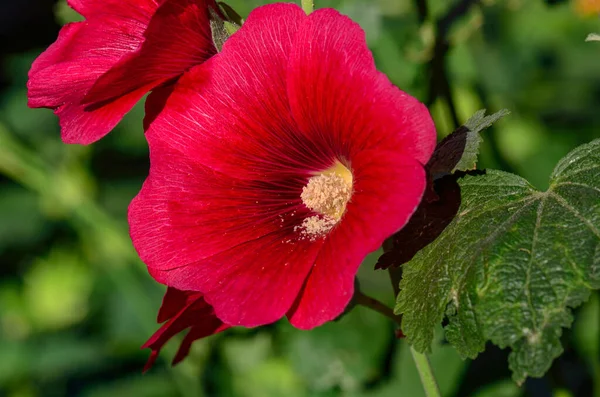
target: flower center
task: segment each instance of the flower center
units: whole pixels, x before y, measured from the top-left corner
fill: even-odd
[[[300,227],[302,235],[313,240],[320,236],[324,235],[336,225],[341,218],[346,208],[346,206],[352,194],[352,188],[353,178],[350,170],[337,161],[333,166],[309,179],[307,185],[302,189],[301,198],[306,207],[318,214],[305,219]]]

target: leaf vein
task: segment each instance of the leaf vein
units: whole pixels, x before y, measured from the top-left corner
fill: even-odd
[[[600,168],[600,165],[596,165],[598,166],[594,166],[586,168],[580,169],[572,173],[563,174],[559,174],[555,176],[558,180],[559,179],[563,176],[570,177],[572,178],[574,176],[584,172]],[[578,158],[574,160],[572,161],[574,162],[581,159],[580,158]],[[596,157],[591,157],[594,158]]]
[[[600,232],[590,221],[580,214],[578,210],[572,206],[571,206],[569,202],[559,195],[551,191],[550,190],[547,194],[552,196],[555,200],[565,208],[571,212],[582,222],[591,230],[598,239],[600,239]]]
[[[458,290],[462,292],[466,284],[466,274],[469,272],[479,256],[488,245],[493,242],[498,235],[505,232],[507,228],[511,226],[518,218],[519,215],[534,202],[537,197],[528,197],[532,200],[516,211],[511,216],[496,227],[496,229],[478,244],[476,246],[477,249],[473,251],[471,255],[469,255],[469,259],[466,263],[466,267],[464,272],[459,272],[462,276],[456,281],[458,285]],[[445,268],[446,274],[449,274],[447,263]],[[447,303],[450,296],[450,290],[447,294]]]
[[[593,190],[600,193],[600,189],[593,186],[587,185],[582,183],[572,182],[563,182],[555,184],[551,187],[568,186],[577,186]]]

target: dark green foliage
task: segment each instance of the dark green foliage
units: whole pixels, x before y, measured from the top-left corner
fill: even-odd
[[[600,288],[600,139],[576,149],[559,162],[550,178],[550,188],[545,192],[536,191],[524,178],[500,171],[489,171],[484,175],[466,176],[459,182],[462,192],[462,202],[457,216],[437,240],[404,265],[404,274],[396,309],[398,313],[404,313],[403,330],[409,340],[419,351],[427,351],[431,343],[434,328],[446,316],[449,320],[445,335],[464,357],[474,358],[483,349],[486,339],[502,347],[512,347],[509,363],[515,380],[520,383],[528,376],[541,377],[562,350],[560,339],[562,328],[570,326],[572,319],[570,309],[579,305],[588,297],[591,289]]]

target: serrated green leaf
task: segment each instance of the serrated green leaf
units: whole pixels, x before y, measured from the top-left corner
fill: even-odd
[[[486,110],[483,109],[476,112],[464,125],[469,131],[467,135],[467,141],[463,155],[458,164],[454,167],[453,172],[458,170],[462,171],[471,170],[476,163],[479,151],[479,147],[482,141],[480,134],[480,132],[489,127],[497,121],[511,113],[507,109],[503,109],[491,115],[485,116]]]
[[[453,173],[457,171],[466,171],[475,169],[480,146],[482,139],[479,133],[500,119],[510,113],[508,110],[504,109],[488,116],[484,116],[487,110],[483,109],[478,111],[462,126],[457,129],[438,144],[427,166],[430,174],[435,178],[449,173]]]
[[[434,328],[446,316],[450,319],[446,331],[447,338],[464,357],[475,357],[488,339],[502,348],[511,347],[509,363],[515,381],[522,382],[527,376],[540,377],[550,367],[552,360],[562,352],[560,341],[562,328],[570,326],[572,319],[570,308],[576,307],[589,297],[590,289],[600,288],[600,139],[574,150],[559,162],[550,178],[550,188],[545,192],[536,191],[525,179],[505,172],[491,171],[482,176],[467,176],[459,182],[462,192],[462,202],[457,216],[436,241],[417,254],[412,261],[404,265],[404,274],[396,308],[396,313],[404,313],[403,332],[418,351],[429,351]]]

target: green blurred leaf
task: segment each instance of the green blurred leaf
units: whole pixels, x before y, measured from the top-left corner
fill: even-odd
[[[59,0],[55,7],[55,13],[57,21],[61,24],[65,24],[71,22],[82,21],[84,18],[78,13],[68,6],[66,0]]]
[[[83,340],[72,334],[64,333],[56,337],[52,336],[45,338],[29,345],[29,350],[28,354],[29,358],[28,369],[32,372],[32,376],[37,377],[53,378],[66,377],[72,374],[89,372],[102,366],[108,358],[108,352],[106,347],[101,341]]]
[[[351,312],[335,322],[327,323],[309,332],[300,332],[290,328],[287,333],[286,348],[286,356],[293,364],[298,373],[304,380],[311,390],[322,391],[338,388],[347,392],[360,390],[365,382],[375,379],[380,376],[380,364],[386,352],[392,333],[391,327],[385,327],[390,321],[379,314],[361,307],[356,307]]]
[[[16,343],[4,342],[4,344],[0,338],[0,387],[8,384],[16,379],[26,377],[28,365],[27,350],[26,346],[24,344]]]
[[[485,176],[468,176],[461,180],[462,202],[458,215],[435,242],[423,250],[410,262],[404,265],[404,275],[396,308],[397,313],[404,313],[403,330],[409,340],[420,352],[429,350],[435,326],[446,316],[451,320],[446,329],[447,338],[464,357],[474,357],[482,350],[487,339],[502,347],[512,347],[509,362],[515,382],[523,382],[527,376],[541,377],[562,350],[560,339],[562,328],[570,326],[572,318],[569,308],[578,306],[588,297],[591,289],[600,288],[600,160],[600,139],[574,150],[559,162],[550,179],[550,189],[546,192],[538,192],[526,181],[518,176],[498,171],[489,171]]]
[[[3,342],[0,339],[0,385],[24,379],[40,379],[49,380],[63,378],[92,371],[102,366],[107,360],[106,347],[99,341],[83,340],[68,332],[57,336],[44,337],[30,340],[26,343]]]
[[[229,337],[224,345],[222,350],[225,361],[230,372],[226,375],[231,381],[232,391],[228,392],[241,397],[263,396],[267,397],[290,396],[301,396],[306,393],[300,378],[296,375],[290,362],[274,356],[272,336],[268,331],[263,331],[251,337],[240,338]],[[220,390],[224,395],[227,390]]]
[[[45,226],[45,221],[40,211],[38,199],[35,195],[20,187],[7,186],[2,188],[2,193],[0,196],[0,226],[0,254],[6,248],[16,244],[26,245],[34,243],[44,236],[46,231]]]
[[[83,397],[110,397],[121,396],[144,397],[176,397],[180,396],[174,389],[173,381],[165,374],[156,374],[154,373],[124,378],[111,382],[104,382],[90,386],[80,395]]]
[[[63,249],[54,249],[46,259],[38,259],[27,272],[25,280],[24,296],[27,308],[36,326],[42,329],[57,329],[64,328],[83,319],[87,313],[88,307],[87,300],[91,292],[92,283],[91,272],[82,262],[77,254]]]
[[[0,340],[17,341],[27,338],[31,334],[32,330],[31,322],[26,313],[26,306],[22,299],[21,288],[19,285],[7,281],[0,284],[0,306],[2,309],[0,312]]]
[[[371,1],[358,0],[351,2],[345,2],[340,9],[340,12],[348,16],[358,23],[365,32],[368,45],[376,44],[381,34],[382,26],[382,15],[380,7],[377,2]]]
[[[242,378],[236,378],[236,383],[238,384],[239,396],[246,396],[251,397],[255,396],[274,397],[286,396],[287,397],[306,396],[304,386],[288,361],[281,359],[273,358],[269,358],[251,371],[250,371]]]
[[[373,390],[358,395],[362,397],[395,397],[400,396],[425,397],[425,392],[421,383],[419,375],[410,351],[410,346],[403,340],[399,340],[393,358],[391,379]],[[439,326],[429,359],[440,390],[443,396],[453,396],[460,385],[461,378],[467,366],[467,362],[461,358],[452,346],[442,343],[443,333]]]
[[[264,362],[272,353],[272,341],[270,335],[266,333],[261,333],[251,338],[237,338],[233,337],[228,339],[227,343],[223,347],[223,353],[231,371],[236,374],[247,372]]]
[[[519,397],[521,394],[521,389],[511,381],[507,380],[494,383],[490,385],[485,386],[480,390],[473,395],[473,397]]]
[[[573,326],[574,342],[575,347],[580,355],[584,357],[594,365],[598,365],[600,358],[600,300],[598,294],[592,294],[590,298],[582,307],[578,317]]]

